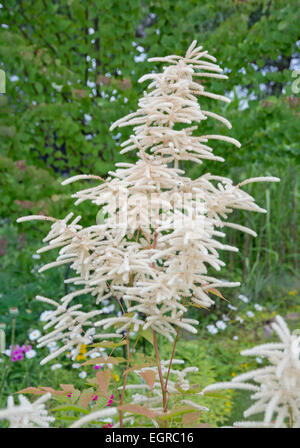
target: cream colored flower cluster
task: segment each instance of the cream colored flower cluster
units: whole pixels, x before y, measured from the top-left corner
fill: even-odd
[[[35,402],[31,403],[27,398],[20,394],[19,397],[20,405],[14,405],[14,400],[12,396],[9,397],[8,400],[7,408],[0,410],[0,419],[8,420],[10,424],[9,428],[24,428],[49,427],[51,422],[55,422],[55,418],[50,416],[49,415],[45,407],[46,400],[47,402],[51,396],[51,394],[47,393],[38,398]]]
[[[241,352],[242,355],[264,357],[269,361],[270,365],[236,376],[230,382],[218,383],[207,386],[202,393],[220,389],[241,389],[255,392],[250,397],[255,402],[244,413],[245,418],[260,413],[264,413],[264,421],[244,421],[235,423],[235,427],[269,427],[280,428],[291,427],[300,428],[300,336],[297,331],[291,334],[290,331],[282,317],[276,316],[276,322],[271,325],[282,342],[276,343],[267,343]]]
[[[211,288],[228,287],[240,285],[215,278],[211,272],[224,266],[219,254],[223,250],[238,251],[220,241],[225,235],[221,230],[225,225],[255,235],[252,230],[227,221],[229,215],[236,209],[266,212],[255,204],[254,199],[239,187],[251,182],[280,180],[272,177],[250,179],[234,186],[230,179],[207,173],[195,180],[186,177],[184,171],[178,168],[178,162],[187,160],[198,163],[206,159],[222,161],[207,143],[220,140],[240,146],[239,142],[229,136],[213,135],[193,135],[202,120],[213,118],[230,128],[230,123],[219,115],[201,109],[197,96],[229,102],[229,98],[207,92],[199,79],[204,78],[227,78],[213,58],[193,41],[184,57],[174,55],[163,58],[153,58],[152,62],[165,63],[162,73],[153,73],[142,77],[140,81],[150,81],[148,89],[139,101],[138,110],[118,121],[111,127],[133,126],[133,134],[122,146],[124,152],[135,150],[138,157],[137,163],[119,163],[116,170],[108,173],[106,180],[94,175],[78,175],[63,182],[63,184],[81,180],[98,180],[99,184],[74,194],[76,205],[88,199],[99,207],[99,223],[86,228],[80,226],[80,216],[73,218],[72,214],[61,220],[39,216],[20,218],[19,222],[34,219],[45,219],[52,222],[51,230],[45,240],[46,246],[37,252],[41,253],[53,249],[59,249],[57,260],[44,266],[40,271],[69,263],[76,276],[66,280],[79,288],[76,292],[63,297],[59,303],[52,303],[56,308],[46,329],[56,323],[51,335],[55,340],[62,339],[66,349],[83,341],[84,326],[88,324],[91,335],[91,329],[116,327],[112,335],[120,334],[128,329],[150,328],[172,340],[178,326],[195,334],[198,321],[184,317],[189,303],[206,308],[215,302],[208,296]],[[109,299],[119,303],[123,316],[99,320],[95,319],[103,301]],[[95,313],[85,313],[70,304],[73,298],[82,294],[90,294],[95,297]],[[42,345],[51,339],[45,336],[39,341]]]

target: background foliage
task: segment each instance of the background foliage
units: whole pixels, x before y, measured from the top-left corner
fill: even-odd
[[[221,275],[243,282],[239,291],[229,291],[226,296],[232,301],[241,291],[254,301],[266,304],[270,313],[280,310],[299,310],[299,194],[300,150],[299,137],[300,93],[292,90],[294,69],[300,68],[300,9],[298,0],[181,0],[128,0],[125,5],[119,0],[11,0],[0,5],[0,68],[6,72],[6,93],[0,96],[0,295],[0,320],[6,323],[10,338],[10,307],[19,306],[16,334],[22,344],[34,317],[37,326],[41,307],[32,300],[36,294],[61,296],[65,270],[37,275],[38,261],[31,258],[47,228],[42,224],[23,227],[14,225],[16,218],[24,214],[41,213],[62,217],[70,210],[75,210],[69,195],[75,189],[59,186],[64,177],[79,173],[107,174],[117,161],[135,160],[133,155],[120,156],[119,145],[131,132],[127,129],[112,133],[107,130],[112,122],[135,109],[145,87],[137,82],[141,75],[160,67],[146,61],[147,57],[183,53],[194,38],[215,57],[229,77],[228,81],[206,80],[207,88],[217,93],[226,93],[233,101],[225,105],[200,99],[202,107],[225,116],[233,125],[233,130],[225,130],[218,124],[208,121],[199,127],[199,135],[207,133],[224,133],[238,139],[243,144],[240,149],[233,149],[220,141],[215,146],[215,153],[225,158],[225,163],[211,162],[200,165],[184,165],[189,175],[194,178],[207,171],[231,177],[236,183],[249,177],[269,175],[281,177],[280,184],[255,184],[245,187],[269,213],[265,215],[235,213],[235,221],[253,228],[258,234],[257,239],[228,230],[228,241],[240,249],[239,254],[225,255],[226,268]],[[95,221],[96,207],[86,205],[77,209],[86,224]],[[220,318],[224,310],[224,304],[217,303],[213,315],[203,315],[203,326]],[[290,297],[287,291],[297,291]],[[215,367],[221,373],[222,364]]]

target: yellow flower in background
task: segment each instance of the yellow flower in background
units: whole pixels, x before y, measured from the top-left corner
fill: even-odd
[[[247,363],[243,363],[242,366],[242,368],[247,368],[249,364]]]
[[[235,377],[236,375],[236,373],[234,372],[232,372],[232,377]]]
[[[76,360],[79,361],[86,359],[85,355],[83,354],[79,354],[78,356],[77,354]]]
[[[118,374],[113,374],[113,377],[117,383],[120,379],[120,378]]]
[[[82,344],[80,349],[80,353],[83,354],[84,354],[88,351],[87,350],[86,346],[87,348],[86,344]]]
[[[294,295],[297,293],[297,290],[292,290],[288,292],[288,294],[293,296]]]
[[[232,406],[232,403],[229,401],[228,400],[225,404],[228,409],[230,410]]]

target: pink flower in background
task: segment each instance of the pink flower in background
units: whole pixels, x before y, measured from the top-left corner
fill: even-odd
[[[12,362],[17,362],[15,361],[23,360],[24,356],[22,352],[20,351],[14,351],[13,354],[12,359],[11,357]]]
[[[96,401],[98,398],[98,396],[96,395],[92,395],[92,401]]]
[[[104,366],[102,365],[97,365],[97,363],[94,367],[95,370],[98,370]]]
[[[114,395],[112,394],[110,397],[110,398],[106,406],[110,406],[113,402]]]
[[[31,350],[32,348],[32,346],[30,345],[23,345],[21,348],[25,353]]]
[[[72,396],[72,392],[67,395],[69,398]]]
[[[114,427],[109,423],[106,425],[102,426],[102,428],[109,428]]]
[[[28,353],[27,354],[26,357],[31,358],[35,356],[36,352],[33,350],[31,345],[24,345],[20,346],[18,345],[13,346],[15,347],[10,346],[5,352],[6,355],[10,357],[13,362],[19,361],[24,359],[24,354]],[[13,348],[13,353],[12,351]],[[32,356],[27,356],[30,355]]]

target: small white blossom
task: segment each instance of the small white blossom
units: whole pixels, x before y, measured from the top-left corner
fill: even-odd
[[[82,379],[86,378],[87,374],[85,371],[81,371],[83,372],[80,372],[78,376]]]
[[[263,307],[262,306],[258,304],[254,304],[254,308],[258,311],[262,311],[263,309]]]
[[[92,116],[88,114],[84,114],[84,120],[88,123],[92,120]]]
[[[53,82],[52,81],[51,85],[56,91],[61,92],[61,91],[63,87],[63,85],[59,85]]]
[[[40,316],[40,320],[43,322],[47,321],[52,315],[53,313],[53,311],[49,310],[45,310],[47,311],[42,312]]]
[[[237,311],[238,308],[229,304],[228,303],[228,308],[232,310]]]
[[[91,358],[96,358],[101,356],[102,355],[98,352],[94,352],[89,355]]]
[[[209,333],[214,334],[218,333],[218,329],[213,325],[209,325],[206,327],[209,332]]]
[[[51,366],[51,370],[56,370],[62,367],[62,364],[58,363],[55,364]]]
[[[37,352],[34,350],[32,349],[26,352],[25,353],[25,357],[29,359],[30,359],[36,356]]]
[[[55,341],[51,341],[53,342],[50,342],[46,345],[48,349],[57,348],[57,342]]]
[[[41,336],[41,332],[38,330],[34,330],[30,332],[29,335],[29,339],[32,341],[37,339]]]
[[[254,313],[251,311],[247,311],[246,314],[249,318],[253,318],[254,317]]]
[[[222,330],[224,330],[227,326],[225,322],[221,320],[220,320],[216,322],[216,327]]]
[[[238,297],[239,299],[245,303],[248,303],[249,301],[249,299],[244,295],[240,294]]]
[[[76,369],[80,368],[81,364],[77,363],[73,363],[72,366],[72,368]]]

